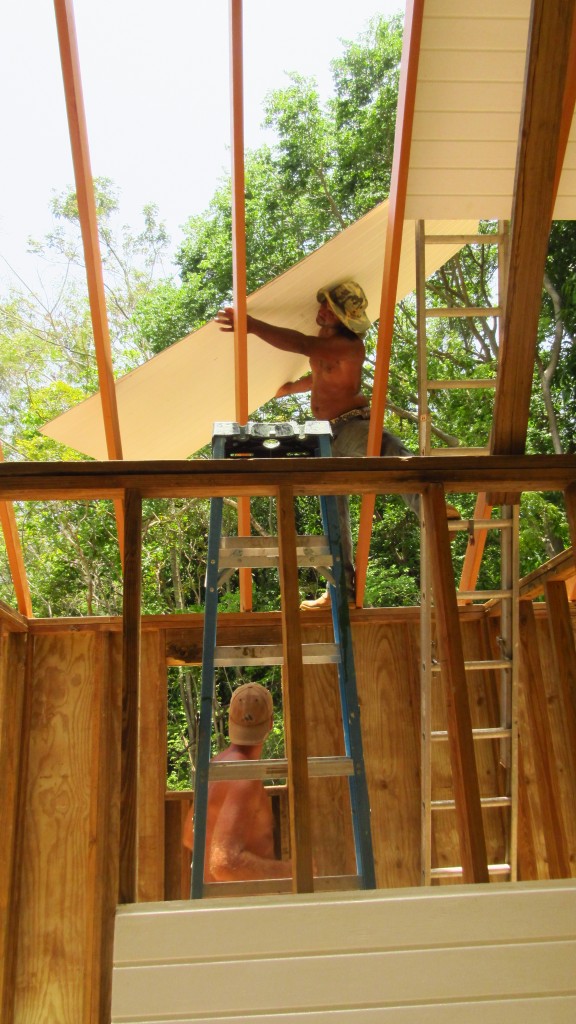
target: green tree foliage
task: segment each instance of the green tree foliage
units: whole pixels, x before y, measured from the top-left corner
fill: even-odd
[[[245,156],[248,290],[253,291],[274,278],[387,197],[390,182],[401,49],[401,18],[375,19],[356,41],[347,42],[332,64],[334,94],[323,104],[315,81],[293,73],[286,88],[269,93],[262,116],[275,141]],[[36,253],[61,273],[50,288],[14,288],[0,303],[0,429],[6,457],[14,459],[79,459],[78,453],[62,448],[39,432],[39,426],[98,389],[75,192],[67,188],[53,200],[54,229],[43,243],[33,243]],[[227,177],[220,182],[205,213],[189,218],[176,258],[179,280],[166,273],[167,234],[154,206],[145,207],[140,231],[118,226],[118,197],[110,180],[95,182],[101,247],[115,370],[122,374],[204,324],[232,295],[231,186]],[[54,504],[29,503],[16,508],[36,615],[117,614],[121,609],[122,588],[114,512],[110,503],[71,502]],[[559,222],[552,228],[545,278],[527,449],[531,452],[575,451],[576,228]],[[149,501],[144,507],[143,608],[146,613],[181,613],[203,607],[208,511],[207,501]],[[417,603],[419,581],[419,535],[417,519],[397,496],[377,499],[366,599],[376,605]],[[498,356],[497,319],[433,319],[429,328],[430,377],[494,377]],[[414,452],[418,448],[415,302],[409,296],[397,309],[386,424]],[[429,305],[495,305],[496,249],[466,247],[428,283]],[[447,390],[430,395],[434,446],[486,444],[494,406],[491,392]],[[175,669],[170,681],[170,772],[173,785],[186,784],[194,749],[199,681],[196,668]],[[522,504],[521,572],[529,571],[569,542],[559,495],[526,495]],[[310,416],[307,395],[294,395],[252,411],[253,418],[300,421]],[[255,610],[278,608],[278,587],[270,573],[255,573]],[[275,509],[267,498],[252,502],[252,533],[275,533]],[[320,531],[318,501],[301,499],[296,509],[300,533]],[[499,557],[490,538],[479,584],[486,588],[495,581]],[[373,387],[375,328],[368,334],[364,386],[368,395]],[[236,576],[224,585],[222,605],[231,612],[240,606]],[[302,595],[315,596],[325,583],[311,572],[302,575]],[[0,565],[0,597],[12,602],[12,588],[5,560]],[[236,505],[232,499],[225,501],[224,532],[236,531]],[[222,672],[217,683],[220,703],[226,705],[234,677]],[[462,564],[466,539],[463,535],[453,543],[456,568]],[[473,495],[454,498],[464,515],[472,514]],[[358,527],[359,502],[351,498],[352,528]],[[480,228],[489,235],[497,226],[489,222]]]

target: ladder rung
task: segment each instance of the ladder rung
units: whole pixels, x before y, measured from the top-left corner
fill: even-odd
[[[460,520],[449,520],[448,525],[449,531],[467,531],[465,532],[493,529],[502,529],[511,528],[512,524],[512,519],[462,519]]]
[[[481,728],[472,730],[472,735],[474,740],[484,740],[507,739],[511,738],[511,729],[503,727],[493,728]],[[447,730],[434,730],[431,734],[431,741],[438,742],[447,740],[449,735]]]
[[[278,539],[274,537],[223,537],[221,543],[218,562],[219,569],[246,567],[256,568],[277,567],[279,563],[279,554]],[[307,537],[297,537],[297,565],[317,568],[332,566],[333,559],[326,536],[321,535],[314,535]]]
[[[453,877],[459,877],[463,875],[463,868],[460,866],[447,867],[440,867],[432,868],[430,873],[432,878]],[[491,864],[487,865],[489,875],[502,875],[510,873],[510,865],[503,863],[501,864]]]
[[[233,761],[212,761],[209,766],[209,780],[214,781],[246,779],[266,779],[270,780],[287,778],[288,772],[288,762],[286,758],[276,759]],[[330,757],[308,757],[308,774],[310,778],[331,777],[346,777],[354,775],[354,767],[352,758],[340,756]]]
[[[502,307],[499,306],[495,307],[426,307],[425,314],[427,318],[439,318],[441,317],[452,318],[479,317],[477,318],[498,317],[502,315]]]
[[[498,244],[504,240],[505,236],[498,233],[481,234],[477,233],[475,234],[457,234],[435,235],[425,235],[425,244],[446,244],[453,245],[458,244],[462,245],[467,244],[489,244],[493,245]]]
[[[497,598],[499,599],[512,597],[512,589],[504,589],[500,590],[473,590],[469,591],[461,590],[456,591],[458,599],[473,600],[487,600]]]
[[[203,897],[217,897],[251,895],[262,895],[292,892],[292,878],[282,879],[263,879],[233,882],[217,882],[205,883],[203,887]],[[362,880],[359,875],[338,875],[334,876],[322,876],[314,877],[314,892],[346,891],[357,890],[361,888]]]
[[[479,671],[497,669],[510,669],[512,664],[510,659],[494,659],[490,660],[471,660],[463,662],[465,669],[471,671]],[[441,671],[441,664],[435,661],[431,666],[431,671],[437,673]]]
[[[428,390],[476,389],[485,388],[496,388],[496,381],[494,378],[484,379],[479,379],[461,380],[427,380],[426,385]]]
[[[246,666],[259,664],[266,665],[284,665],[284,650],[281,644],[273,645],[259,645],[215,646],[214,651],[214,667],[233,666]],[[302,644],[302,664],[338,664],[340,660],[339,646],[335,643]]]
[[[445,447],[431,448],[429,455],[436,457],[448,457],[457,456],[457,457],[486,455],[490,455],[490,447]]]
[[[494,797],[481,797],[480,802],[482,808],[505,808],[511,806],[511,798],[508,796],[496,796]],[[455,800],[432,800],[430,804],[432,810],[454,810],[456,805]]]

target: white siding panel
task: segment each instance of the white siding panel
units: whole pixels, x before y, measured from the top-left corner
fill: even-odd
[[[117,920],[112,1020],[115,1024],[199,1021],[247,1021],[318,1024],[327,1018],[345,1024],[397,1021],[401,1024],[524,1024],[566,1024],[573,1021],[576,1004],[576,882],[462,887],[452,891],[422,890],[293,897],[264,897],[231,901],[144,905],[120,909]]]
[[[430,167],[426,170],[410,169],[408,181],[408,192],[410,196],[425,195],[438,196],[447,195],[454,196],[467,195],[481,197],[504,194],[511,194],[514,186],[514,168],[500,169],[483,167],[479,168],[462,168],[456,169]]]
[[[437,140],[447,139],[458,141],[482,141],[489,147],[492,141],[512,141],[515,145],[518,139],[519,123],[518,115],[511,113],[470,112],[466,113],[441,111],[433,112],[421,112],[415,111],[412,139]]]
[[[406,217],[416,220],[433,218],[446,219],[448,209],[460,218],[495,219],[510,219],[512,207],[512,199],[510,194],[504,195],[479,196],[463,195],[434,195],[428,196],[410,195],[407,200],[406,207]]]
[[[531,0],[464,0],[426,0],[425,13],[426,18],[440,17],[449,18],[458,18],[463,21],[467,19],[490,18],[520,19],[527,22],[530,14]]]
[[[525,50],[527,41],[528,19],[510,19],[503,16],[494,19],[476,18],[460,18],[428,17],[426,13],[423,22],[421,44],[421,49],[472,51],[478,55],[478,61],[482,60],[482,51],[494,51]]]
[[[511,113],[517,117],[521,106],[523,82],[455,81],[419,81],[416,93],[415,112],[422,113],[447,111],[457,113],[466,112]]]
[[[503,141],[493,142],[489,146],[483,141],[423,140],[415,140],[411,146],[410,167],[414,170],[432,168],[436,170],[440,168],[452,169],[469,168],[497,168],[515,171],[516,143]]]
[[[483,51],[482,60],[471,59],[469,52],[454,51],[422,50],[419,57],[418,82],[444,81],[455,82],[463,81],[474,82],[523,82],[526,52],[522,49],[513,51]]]

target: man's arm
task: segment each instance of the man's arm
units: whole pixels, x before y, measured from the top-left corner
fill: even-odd
[[[305,335],[301,332],[267,323],[248,315],[247,320],[247,332],[255,335],[274,347],[283,351],[287,351],[310,356],[312,350],[318,344],[318,337]],[[230,306],[219,311],[215,319],[221,330],[231,333],[234,329],[234,311]]]
[[[258,845],[262,838],[257,832],[260,823],[259,812],[261,808],[262,788],[260,783],[246,780],[231,783],[228,793],[220,810],[212,835],[211,847],[208,854],[210,872],[217,881],[249,880],[263,878],[286,878],[292,875],[291,862],[263,857],[249,849],[254,845]]]
[[[293,394],[306,392],[312,389],[312,378],[311,374],[307,374],[295,381],[289,381],[285,383],[279,388],[274,397],[277,398],[285,397]]]

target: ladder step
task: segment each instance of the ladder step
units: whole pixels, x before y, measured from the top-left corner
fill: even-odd
[[[460,865],[451,867],[448,866],[432,868],[430,873],[432,878],[438,878],[461,877],[463,874],[463,869]],[[510,873],[510,865],[504,863],[500,864],[490,864],[487,866],[489,875],[494,875],[498,876]]]
[[[209,763],[209,781],[237,780],[242,779],[274,780],[287,778],[289,761],[285,758],[254,761],[217,761]],[[329,756],[325,757],[311,757],[307,758],[308,768],[308,774],[310,778],[322,778],[348,777],[354,775],[354,766],[352,758],[341,756]]]
[[[496,388],[496,378],[460,380],[428,380],[425,387],[429,390],[473,389],[490,388]]]
[[[449,531],[476,531],[492,529],[509,529],[512,525],[512,519],[495,519],[471,519],[449,520],[448,525]]]
[[[214,650],[214,667],[228,666],[271,665],[284,665],[284,651],[282,643],[273,645],[258,645],[216,646]],[[302,644],[302,664],[338,664],[340,660],[339,646],[335,643]]]
[[[277,537],[224,537],[221,541],[218,564],[220,569],[243,567],[263,568],[268,567],[277,567],[279,563],[279,550]],[[324,567],[333,565],[333,559],[327,538],[322,535],[313,535],[308,537],[297,537],[297,565],[308,567]]]
[[[502,306],[495,307],[430,307],[426,308],[425,313],[426,317],[431,318],[438,318],[442,317],[451,318],[477,317],[481,318],[492,317],[500,317],[502,314]]]
[[[481,797],[480,802],[482,808],[506,808],[511,806],[511,798],[508,796],[496,796],[494,797]],[[450,810],[455,809],[456,803],[452,798],[447,800],[432,800],[430,805],[432,810]]]
[[[473,739],[478,740],[508,739],[512,736],[511,728],[503,727],[487,728],[473,729],[472,732]],[[447,730],[434,730],[431,734],[431,740],[435,742],[447,741],[449,735]]]
[[[472,660],[463,662],[465,669],[471,671],[479,671],[497,669],[511,669],[512,664],[510,659],[494,659],[490,660]],[[438,662],[434,662],[431,666],[431,671],[438,674],[441,670],[441,666]]]
[[[457,595],[458,599],[475,600],[487,600],[495,598],[512,598],[512,589],[503,589],[501,590],[472,590],[470,591],[458,590]]]
[[[462,245],[469,244],[486,244],[495,245],[505,240],[505,236],[499,233],[494,233],[484,234],[476,233],[474,234],[456,234],[434,235],[425,235],[424,240],[426,244],[432,244],[453,245],[458,244]]]
[[[449,457],[482,456],[490,454],[490,448],[486,446],[484,447],[440,447],[431,449],[430,455],[434,457]]]
[[[292,893],[292,881],[289,877],[282,879],[264,879],[234,882],[218,882],[204,883],[202,896],[223,898],[229,896],[281,894],[286,893]],[[350,891],[362,889],[362,878],[357,875],[339,875],[335,876],[314,876],[314,892]]]

